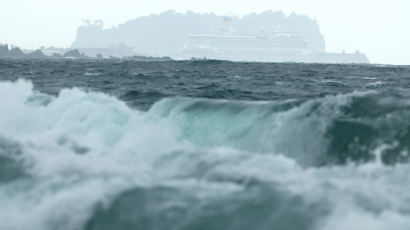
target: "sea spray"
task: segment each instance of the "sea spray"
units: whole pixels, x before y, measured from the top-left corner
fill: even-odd
[[[409,182],[410,168],[408,164],[408,117],[410,109],[406,95],[388,95],[377,91],[355,92],[310,99],[259,101],[225,100],[172,97],[157,101],[146,111],[130,107],[115,97],[99,92],[86,91],[75,88],[65,89],[53,96],[35,91],[30,81],[0,82],[0,164],[7,165],[9,176],[0,176],[0,229],[128,229],[132,228],[153,229],[250,229],[317,229],[342,228],[357,229],[361,226],[377,229],[406,229],[409,225]]]

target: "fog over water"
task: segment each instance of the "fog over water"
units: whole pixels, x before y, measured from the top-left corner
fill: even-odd
[[[219,1],[213,0],[197,2],[192,2],[183,0],[171,1],[155,0],[147,2],[124,0],[111,1],[107,0],[98,1],[94,0],[82,1],[78,0],[64,1],[40,0],[36,1],[22,0],[3,0],[0,10],[0,43],[9,43],[32,49],[42,46],[52,46],[69,47],[75,39],[76,30],[82,23],[82,19],[103,20],[107,29],[135,18],[174,9],[178,12],[185,12],[190,10],[201,13],[206,12],[214,12],[220,15],[236,15],[241,16],[253,12],[259,13],[267,10],[282,11],[287,15],[293,13],[304,14],[317,21],[324,36],[327,52],[353,52],[358,49],[367,55],[372,63],[399,64],[409,64],[410,56],[410,29],[410,17],[407,12],[410,6],[409,2],[405,0],[379,1],[364,0],[359,2],[351,0],[339,2],[320,0],[303,1],[299,0],[279,1],[256,0],[251,2]]]

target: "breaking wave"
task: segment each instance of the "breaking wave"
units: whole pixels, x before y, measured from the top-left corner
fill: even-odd
[[[34,91],[31,81],[0,82],[0,229],[6,229],[247,229],[406,229],[410,224],[409,166],[410,128],[410,95],[371,91],[323,97],[314,99],[258,102],[167,97],[154,103],[148,111],[132,109],[116,98],[102,93],[86,92],[76,88],[62,90],[56,97]]]

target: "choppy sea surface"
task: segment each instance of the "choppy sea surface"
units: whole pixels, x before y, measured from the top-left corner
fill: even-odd
[[[95,230],[164,229],[171,230],[244,229],[317,230],[410,229],[410,67],[402,66],[248,63],[216,61],[183,61],[141,62],[118,60],[0,60],[0,230]]]

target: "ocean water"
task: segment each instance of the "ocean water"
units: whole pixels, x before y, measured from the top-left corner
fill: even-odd
[[[84,60],[0,60],[0,230],[45,230],[164,229],[171,230],[212,229],[348,230],[410,229],[410,67],[401,66],[240,63],[217,61],[190,61],[138,62],[119,60],[88,61]]]

